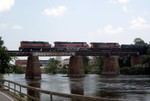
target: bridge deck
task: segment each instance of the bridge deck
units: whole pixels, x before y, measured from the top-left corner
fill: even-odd
[[[139,55],[139,53],[137,52],[128,52],[122,51],[124,52],[120,51],[112,51],[114,52],[108,51],[98,51],[100,52],[96,51],[98,52],[86,51],[71,52],[68,51],[64,52],[50,52],[52,51],[48,52],[40,52],[42,51],[38,52],[29,52],[15,51],[8,51],[8,53],[12,56],[32,56],[30,55],[35,56],[73,56],[77,55],[84,56],[103,56],[114,55],[119,56],[134,55]]]

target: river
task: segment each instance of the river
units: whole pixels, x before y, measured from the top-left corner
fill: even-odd
[[[14,81],[24,85],[39,87],[42,89],[52,91],[66,93],[78,94],[82,95],[91,96],[102,97],[109,98],[122,99],[126,99],[132,101],[150,101],[150,76],[140,75],[129,75],[109,76],[105,76],[93,74],[89,74],[82,78],[70,78],[63,74],[57,74],[53,75],[49,74],[42,74],[42,79],[40,80],[34,81],[36,80],[26,80],[25,78],[25,74],[11,74],[3,76],[5,79]],[[41,97],[42,101],[47,101],[47,99],[43,94]]]

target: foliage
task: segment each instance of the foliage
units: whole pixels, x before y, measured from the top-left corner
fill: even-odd
[[[130,57],[121,57],[118,59],[120,68],[125,67],[131,67]]]
[[[84,72],[86,74],[87,74],[91,71],[89,71],[89,66],[85,66],[87,67],[84,66]]]
[[[61,63],[57,60],[53,58],[50,58],[49,61],[48,65],[45,69],[45,71],[49,73],[56,74],[57,73],[57,69],[59,63]]]
[[[90,71],[88,71],[89,66],[88,61],[89,63],[89,57],[85,56],[83,58],[84,69],[84,73],[86,74]]]
[[[139,38],[135,38],[134,41],[134,43],[135,45],[146,44],[143,39]]]
[[[147,55],[150,55],[150,48],[148,48],[147,53]]]
[[[6,73],[13,73],[13,68],[14,66],[10,64],[9,67],[10,68],[6,70]]]
[[[6,53],[7,49],[3,44],[4,44],[4,43],[1,37],[0,38],[0,74],[5,74],[7,70],[8,71],[10,67],[9,65],[9,61],[10,63],[11,58],[7,52]]]
[[[25,67],[21,66],[18,66],[14,65],[13,68],[13,72],[19,74],[25,73]]]
[[[148,75],[149,73],[150,75],[150,49],[148,49],[147,54],[144,58],[143,61],[144,69],[144,73]]]
[[[83,63],[86,68],[88,66],[89,58],[90,57],[84,56],[83,57]]]
[[[143,74],[143,72],[144,68],[140,66],[135,66],[137,67],[131,67],[129,71],[129,74],[134,75],[139,75]]]
[[[120,73],[125,75],[129,74],[130,68],[131,67],[124,67],[120,69]]]
[[[57,73],[66,74],[67,74],[68,70],[67,66],[64,65],[62,68],[57,68]]]
[[[102,68],[103,64],[103,57],[99,56],[95,56],[97,57],[94,57],[94,61],[96,62],[95,66],[99,68]]]
[[[89,60],[91,60],[87,57],[83,57],[84,67],[84,73],[87,74],[101,74],[103,63],[103,57],[98,56],[96,57],[92,57],[94,60],[95,61],[95,65],[91,67],[90,65],[89,67]]]
[[[95,63],[96,61],[95,67],[97,67],[96,75],[97,74],[101,74],[102,69],[104,60],[105,59],[101,56],[97,56],[95,57],[94,58]]]
[[[134,67],[123,67],[120,69],[120,73],[126,75],[143,75],[144,74],[145,75],[147,71],[147,68],[145,68],[141,66],[138,66]]]
[[[89,71],[88,74],[101,74],[102,71],[103,70],[97,67],[92,67],[87,70]]]

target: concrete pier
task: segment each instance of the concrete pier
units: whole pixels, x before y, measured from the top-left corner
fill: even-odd
[[[83,60],[82,56],[71,56],[70,59],[68,70],[68,76],[71,77],[83,77],[84,75],[84,69]]]
[[[27,62],[26,72],[25,77],[27,79],[41,79],[41,73],[39,60],[38,56],[29,56]]]
[[[116,75],[120,74],[119,64],[118,60],[118,56],[105,56],[104,59],[104,61],[102,73],[104,75]]]

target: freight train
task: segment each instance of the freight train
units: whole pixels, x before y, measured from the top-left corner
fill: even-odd
[[[38,41],[21,41],[20,44],[19,50],[22,51],[78,51],[85,50],[89,47],[87,43],[85,42],[68,42],[58,41],[54,42],[54,46],[53,48],[51,44],[48,43],[50,42]]]
[[[54,41],[54,46],[55,50],[61,51],[59,50],[64,51],[78,51],[85,50],[89,47],[87,43],[85,42],[66,42],[56,41],[55,43]]]
[[[50,45],[49,42],[41,41],[21,41],[20,44],[19,50],[22,51],[93,51],[91,52],[98,51],[102,51],[100,50],[107,51],[114,51],[112,50],[126,51],[139,52],[143,54],[146,54],[147,51],[150,47],[150,45],[135,45],[125,44],[119,45],[119,43],[110,43],[96,42],[92,42],[88,44],[86,43],[88,42],[75,42],[55,41],[54,44],[53,48],[51,43]]]
[[[45,51],[50,49],[51,48],[51,44],[48,43],[50,42],[38,41],[21,41],[20,44],[19,50],[22,51]]]

